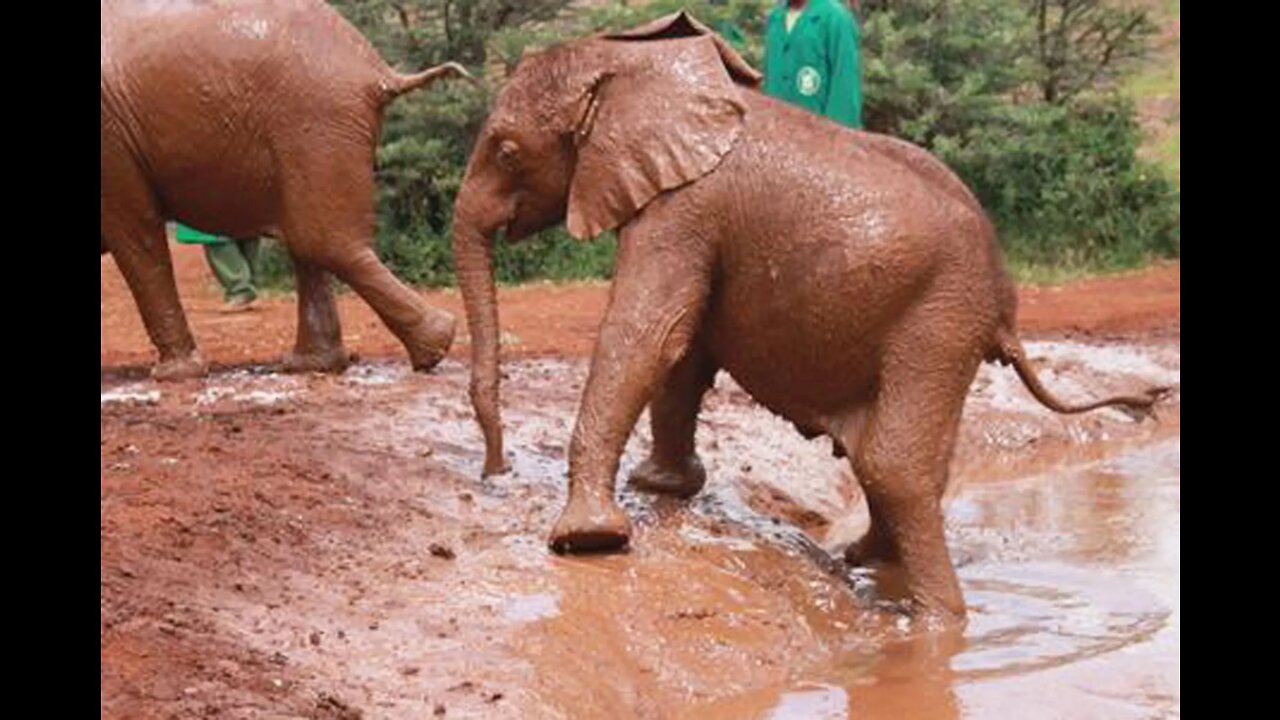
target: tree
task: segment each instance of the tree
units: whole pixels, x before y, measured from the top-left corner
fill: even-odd
[[[1094,265],[1138,262],[1146,252],[1178,254],[1178,194],[1156,169],[1134,158],[1139,139],[1133,108],[1114,92],[1115,80],[1146,50],[1153,28],[1145,10],[1102,0],[863,0],[857,13],[862,28],[865,118],[868,129],[910,140],[936,153],[973,187],[995,222],[1011,259]],[[453,82],[401,98],[389,107],[377,156],[380,253],[391,268],[410,283],[434,285],[453,282],[448,237],[453,203],[472,145],[502,79],[514,69],[524,51],[603,30],[622,29],[682,8],[731,37],[749,63],[762,66],[765,17],[776,0],[661,0],[621,2],[554,0],[337,0],[333,4],[365,34],[388,62],[407,72],[448,60],[460,61],[485,80],[482,87]],[[500,280],[608,276],[612,267],[613,242],[576,243],[559,228],[517,245],[497,245],[495,263]]]
[[[1039,69],[1037,80],[1044,101],[1062,104],[1082,92],[1094,89],[1101,83],[1113,81],[1129,62],[1146,56],[1151,36],[1157,31],[1146,8],[1122,6],[1099,0],[1030,0],[1028,4],[1035,19],[1035,48]]]
[[[428,93],[413,93],[398,100],[388,109],[377,159],[382,221],[386,228],[403,232],[425,225],[437,234],[445,230],[451,213],[452,199],[461,180],[471,145],[481,126],[491,97],[492,87],[479,88],[465,83],[453,83]],[[526,35],[528,26],[554,18],[568,5],[570,0],[339,0],[333,4],[374,44],[388,62],[405,70],[415,70],[449,60],[461,62],[480,75],[485,75],[490,46],[507,34]]]
[[[1151,29],[1145,11],[1074,0],[868,0],[862,8],[867,126],[871,130],[905,138],[929,149],[945,161],[972,187],[997,225],[1007,253],[1016,261],[1078,266],[1133,265],[1149,254],[1178,254],[1180,224],[1177,193],[1157,169],[1135,157],[1141,137],[1132,105],[1114,91],[1114,80],[1129,60],[1144,53]]]

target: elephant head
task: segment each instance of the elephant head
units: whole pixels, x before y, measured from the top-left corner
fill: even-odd
[[[658,195],[694,181],[715,169],[740,136],[745,111],[740,92],[758,85],[761,75],[707,27],[681,11],[621,33],[599,35],[526,55],[506,83],[475,144],[455,207],[453,247],[472,343],[471,397],[486,443],[485,475],[505,471],[498,394],[498,322],[492,259],[493,242],[500,231],[508,240],[518,240],[563,221],[572,236],[583,241],[627,223]]]

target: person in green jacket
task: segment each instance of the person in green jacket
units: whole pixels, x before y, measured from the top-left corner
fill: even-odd
[[[767,23],[764,65],[764,93],[804,108],[852,128],[862,128],[862,106],[858,25],[849,8],[838,0],[781,0],[770,13]]]
[[[240,240],[210,235],[178,223],[174,237],[179,243],[203,245],[207,261],[223,289],[227,311],[247,310],[258,298],[254,275],[259,243],[258,237]]]

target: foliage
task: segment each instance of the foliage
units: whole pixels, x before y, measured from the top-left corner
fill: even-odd
[[[1178,255],[1180,233],[1179,194],[1161,173],[1136,157],[1139,135],[1133,107],[1112,91],[1133,60],[1145,52],[1153,26],[1144,9],[1093,0],[864,0],[859,6],[867,129],[894,135],[924,146],[948,163],[974,189],[997,225],[1011,261],[1089,267],[1133,265],[1152,255]],[[525,50],[606,29],[621,29],[682,8],[732,39],[749,62],[762,67],[765,20],[774,0],[654,0],[650,2],[573,3],[565,0],[342,0],[333,4],[365,34],[388,62],[406,73],[447,60],[459,60],[487,81],[479,87],[457,82],[406,95],[390,105],[377,158],[379,197],[378,251],[395,273],[413,284],[440,285],[454,282],[449,236],[452,205],[473,143],[495,93]],[[558,227],[517,245],[499,244],[495,260],[501,281],[607,277],[612,269],[613,239],[578,244]],[[281,276],[288,263],[266,259],[267,275]]]

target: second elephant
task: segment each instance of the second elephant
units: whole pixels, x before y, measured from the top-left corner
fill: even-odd
[[[433,308],[395,278],[374,253],[374,155],[386,106],[397,96],[445,77],[467,75],[458,64],[448,63],[414,75],[400,75],[387,66],[367,40],[328,5],[318,0],[280,0],[268,3],[246,0],[206,3],[101,0],[101,251],[112,253],[136,301],[148,333],[160,356],[154,375],[160,379],[198,376],[205,370],[178,298],[164,231],[165,221],[173,218],[216,234],[239,237],[269,234],[283,238],[293,261],[299,297],[297,341],[285,364],[291,370],[340,370],[348,365],[328,273],[333,273],[365,299],[406,347],[414,368],[427,369],[439,362],[452,344],[456,322],[450,314]]]

